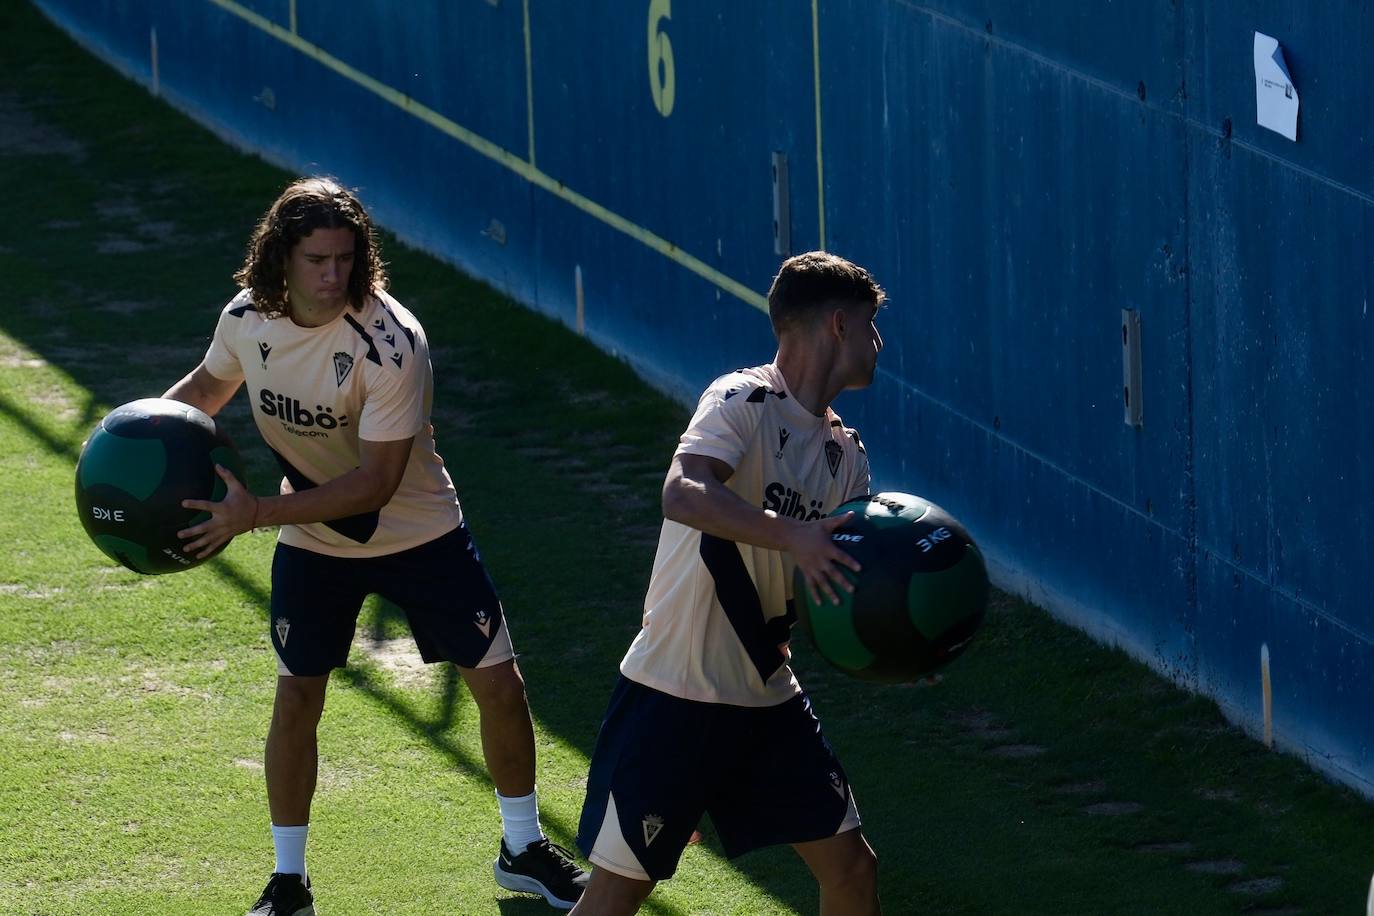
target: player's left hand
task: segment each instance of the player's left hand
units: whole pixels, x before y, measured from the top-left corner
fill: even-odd
[[[176,533],[184,540],[193,539],[184,545],[186,551],[200,559],[204,559],[235,536],[252,529],[257,513],[257,497],[250,493],[227,468],[216,464],[216,472],[225,483],[227,492],[221,501],[187,499],[182,501],[182,507],[210,513],[212,518]]]
[[[837,589],[852,593],[855,587],[843,569],[859,572],[861,567],[857,560],[833,542],[833,532],[849,522],[855,516],[851,510],[837,516],[825,516],[806,522],[791,520],[791,542],[787,548],[804,580],[809,597],[813,605],[819,605],[824,598],[834,605],[840,605]]]

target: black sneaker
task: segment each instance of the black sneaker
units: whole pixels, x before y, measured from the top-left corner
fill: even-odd
[[[503,837],[500,847],[500,854],[494,865],[494,873],[497,884],[509,890],[541,894],[553,908],[571,909],[583,893],[589,877],[575,862],[570,852],[544,838],[530,844],[518,855],[512,856]]]
[[[293,873],[273,873],[262,894],[246,916],[316,916],[308,880],[303,882],[301,876]]]

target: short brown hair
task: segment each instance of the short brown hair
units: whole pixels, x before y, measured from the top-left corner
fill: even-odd
[[[296,180],[285,189],[262,217],[250,238],[244,263],[234,275],[234,280],[251,293],[255,309],[266,318],[276,318],[288,314],[285,266],[296,244],[317,229],[349,228],[354,232],[354,265],[347,285],[347,300],[357,311],[374,290],[385,288],[387,280],[372,222],[358,198],[331,177],[315,176]]]
[[[841,257],[822,251],[814,251],[791,257],[784,261],[768,292],[769,315],[776,335],[798,326],[825,309],[844,305],[868,303],[876,307],[881,306],[887,296],[865,269]]]

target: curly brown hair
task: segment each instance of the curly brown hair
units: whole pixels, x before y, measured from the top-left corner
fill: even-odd
[[[374,227],[368,214],[356,196],[330,176],[312,176],[293,181],[269,208],[257,225],[249,241],[245,261],[233,278],[241,287],[250,291],[256,309],[264,318],[278,318],[290,313],[285,274],[286,264],[297,243],[317,229],[349,228],[354,232],[354,266],[347,285],[347,300],[358,311],[373,290],[386,289],[387,279]]]

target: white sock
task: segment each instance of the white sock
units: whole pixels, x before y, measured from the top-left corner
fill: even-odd
[[[497,797],[503,824],[504,839],[507,847],[513,856],[524,852],[528,845],[538,841],[544,836],[539,822],[536,792],[520,797],[505,797],[498,790]]]
[[[272,824],[271,829],[276,855],[275,872],[300,875],[303,880],[306,876],[305,849],[309,825],[289,826],[280,826]]]

